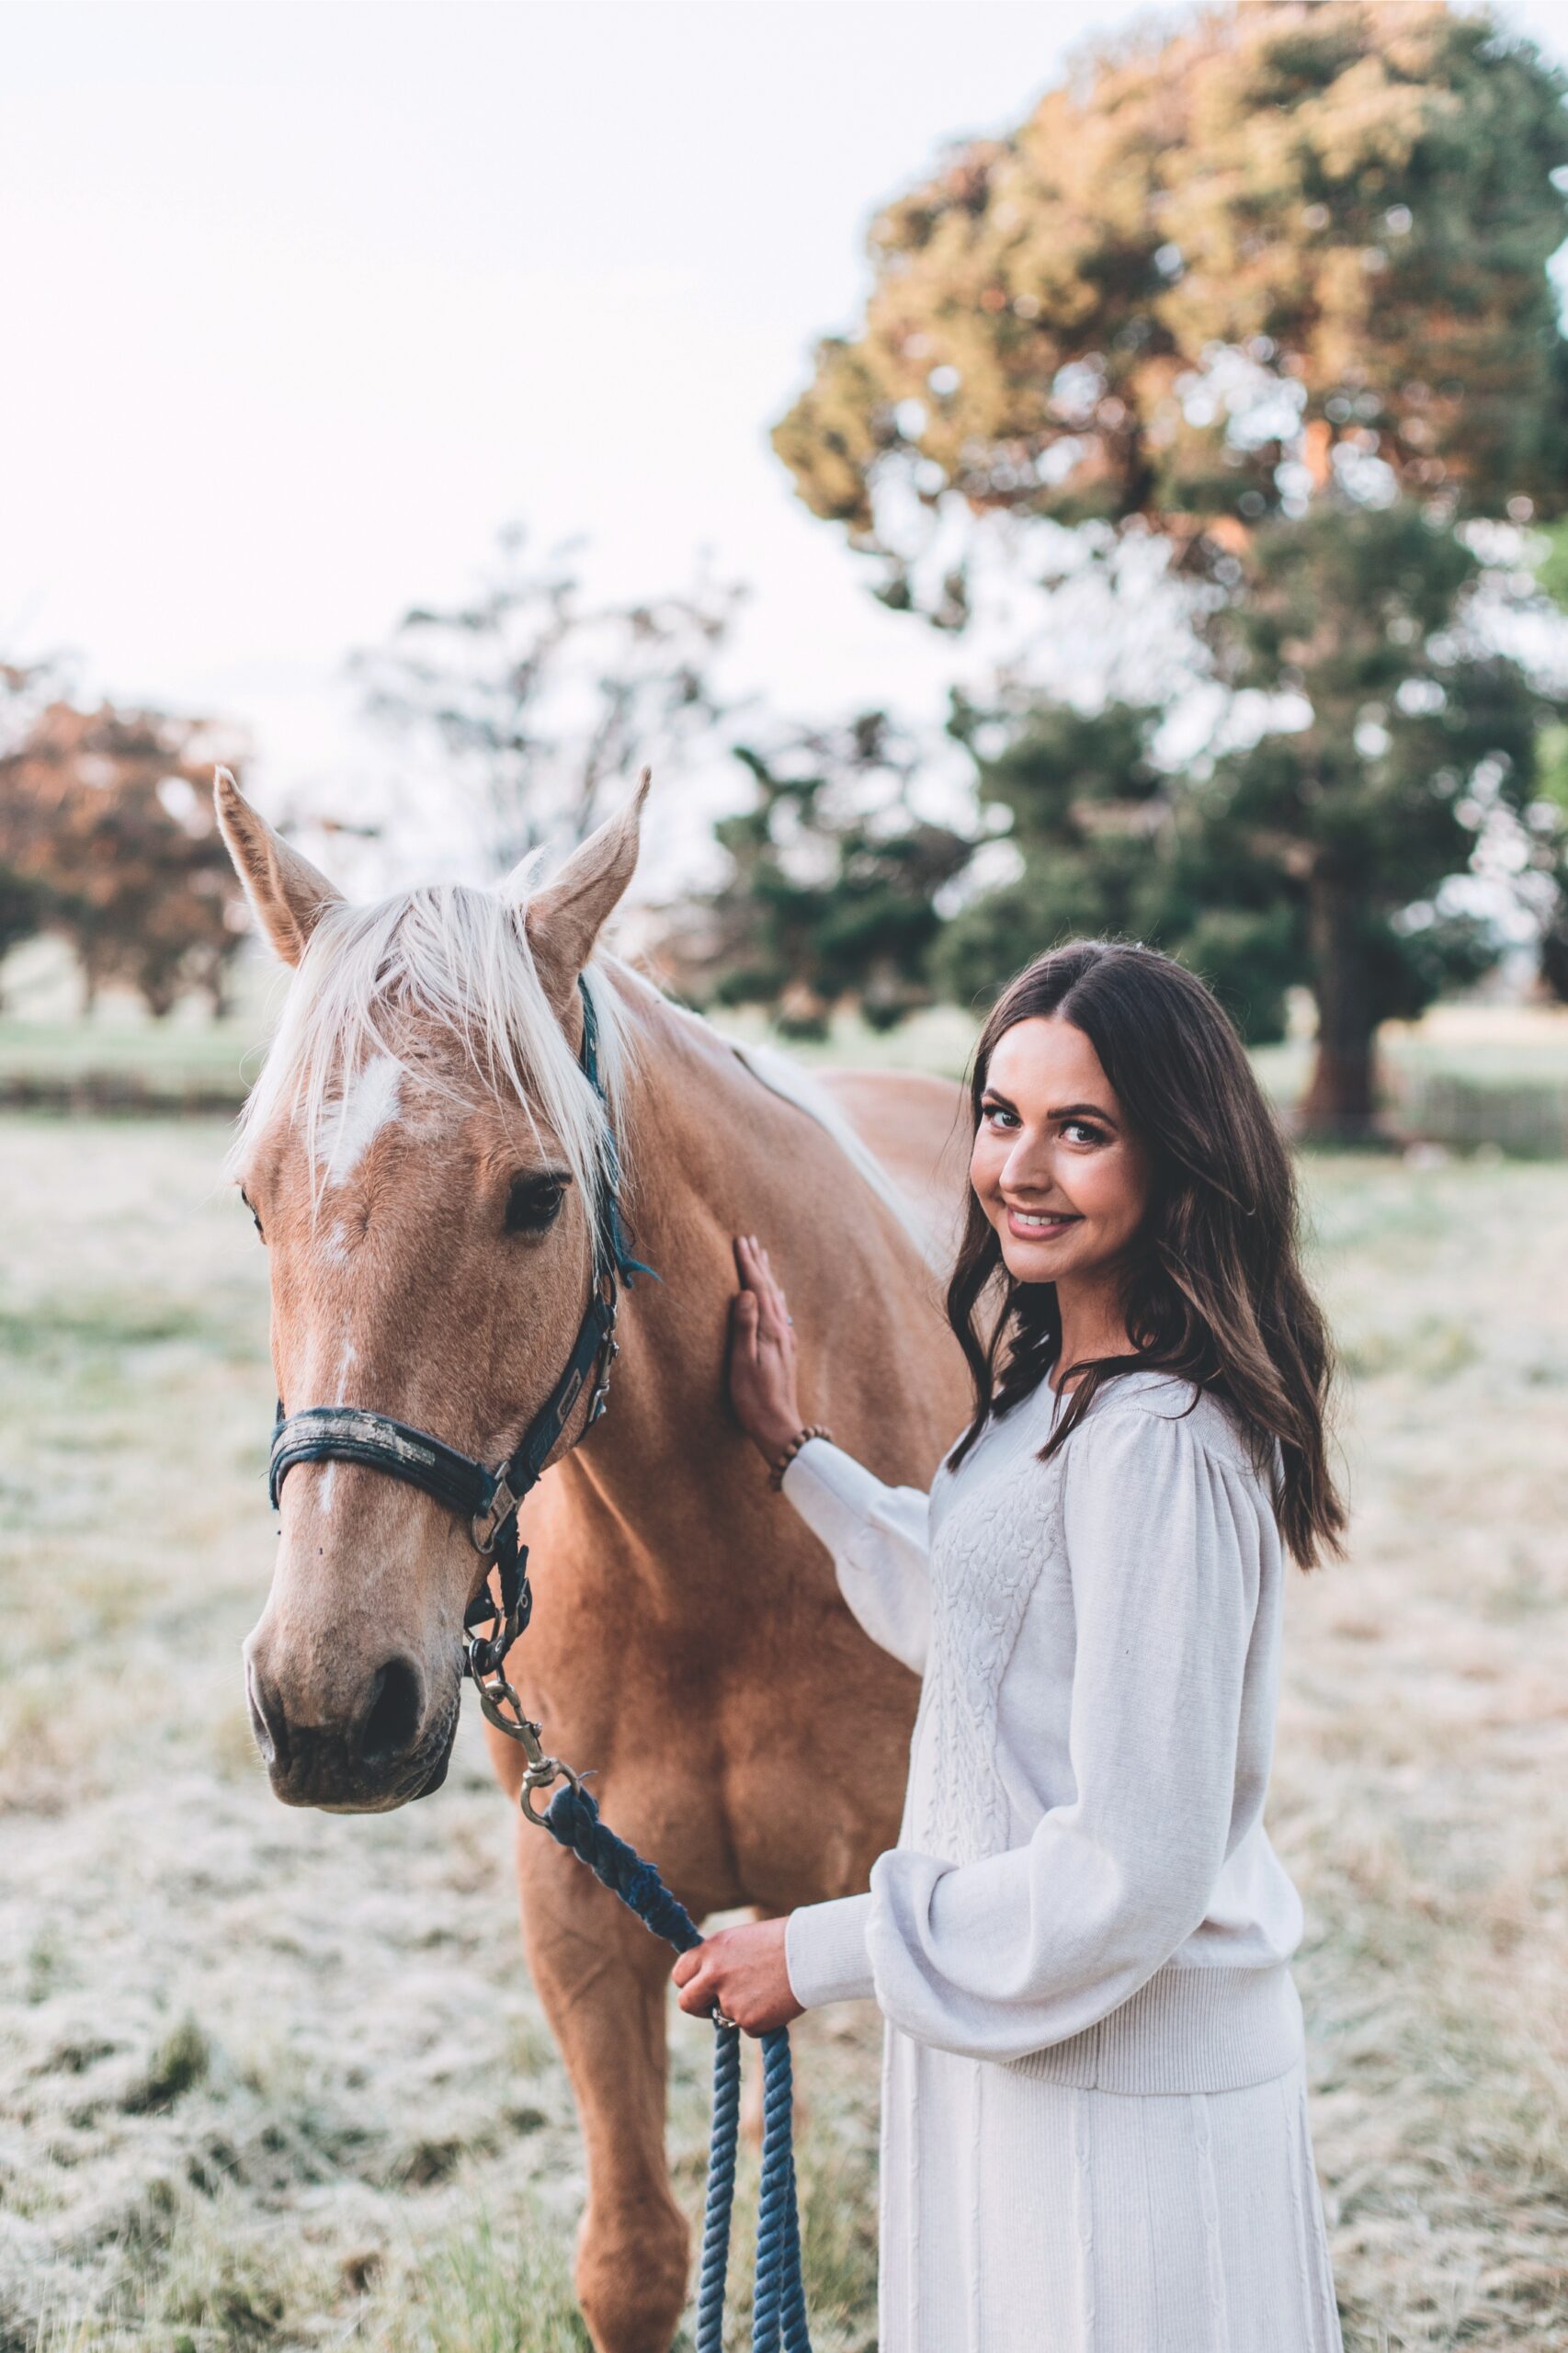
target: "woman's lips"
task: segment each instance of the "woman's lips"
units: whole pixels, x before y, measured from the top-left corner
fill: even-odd
[[[1042,1217],[1027,1219],[1017,1211],[1008,1208],[1008,1226],[1010,1233],[1016,1238],[1026,1240],[1047,1240],[1058,1237],[1081,1220],[1077,1213],[1046,1213]]]

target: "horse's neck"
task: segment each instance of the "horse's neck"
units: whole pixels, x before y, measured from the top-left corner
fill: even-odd
[[[861,1185],[834,1141],[762,1086],[714,1030],[673,1008],[632,976],[616,976],[635,1031],[620,1151],[634,1255],[657,1270],[658,1282],[636,1278],[619,1310],[622,1344],[606,1416],[564,1464],[568,1485],[655,1540],[662,1522],[685,1534],[699,1520],[722,1522],[736,1483],[762,1477],[756,1456],[737,1446],[723,1392],[727,1305],[738,1288],[733,1239],[747,1232],[767,1240],[787,1266],[792,1242],[797,1261],[810,1228],[811,1264],[835,1247],[830,1214],[842,1202],[842,1187]],[[824,1171],[841,1187],[838,1204],[824,1200]]]

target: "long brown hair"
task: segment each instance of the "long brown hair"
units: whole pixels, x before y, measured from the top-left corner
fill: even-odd
[[[1234,1029],[1210,989],[1172,959],[1138,945],[1087,939],[1043,954],[1014,979],[993,1009],[975,1049],[971,1083],[972,1130],[978,1130],[991,1058],[1004,1032],[1030,1017],[1062,1017],[1084,1032],[1151,1158],[1151,1201],[1126,1267],[1124,1302],[1133,1354],[1085,1360],[1059,1374],[1079,1377],[1041,1461],[1063,1444],[1106,1382],[1129,1370],[1164,1370],[1226,1401],[1245,1434],[1290,1552],[1303,1568],[1341,1549],[1346,1513],[1327,1463],[1325,1420],[1334,1364],[1326,1324],[1300,1268],[1297,1190],[1289,1152]],[[1020,1283],[1006,1271],[996,1233],[971,1190],[946,1309],[974,1380],[976,1413],[949,1459],[960,1462],[987,1419],[1035,1390],[1054,1364],[1062,1338],[1055,1285]],[[983,1337],[982,1300],[999,1290],[999,1306]]]

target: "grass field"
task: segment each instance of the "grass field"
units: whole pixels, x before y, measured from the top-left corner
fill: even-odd
[[[271,1540],[261,1474],[271,1408],[263,1261],[242,1211],[217,1182],[222,1125],[9,1120],[0,1131],[0,2353],[195,2352],[352,2345],[382,2353],[541,2353],[585,2346],[567,2280],[581,2165],[567,2093],[518,1957],[503,1806],[469,1721],[448,1788],[429,1804],[364,1821],[278,1808],[249,1748],[236,1651],[264,1594]],[[1562,2347],[1568,2330],[1568,1191],[1550,1165],[1315,1159],[1306,1164],[1317,1254],[1349,1372],[1346,1442],[1357,1512],[1353,1561],[1293,1588],[1271,1828],[1306,1897],[1310,1934],[1298,1968],[1309,2018],[1316,2137],[1350,2348]],[[800,2032],[809,2264],[819,2353],[873,2344],[874,2018],[857,2009],[808,2020]],[[707,2029],[676,2017],[672,2136],[682,2194],[697,2211],[706,2120]]]
[[[238,1104],[256,1075],[283,992],[280,971],[258,951],[240,958],[233,975],[233,1011],[215,1021],[190,999],[157,1023],[124,991],[111,991],[90,1018],[77,1011],[78,983],[60,942],[45,940],[20,949],[0,974],[0,1104],[119,1111],[169,1108],[222,1112]],[[1436,1006],[1416,1024],[1385,1024],[1380,1040],[1380,1074],[1386,1112],[1398,1132],[1464,1150],[1494,1143],[1517,1157],[1568,1157],[1568,1006],[1487,1004]],[[849,1012],[835,1014],[828,1039],[785,1042],[804,1060],[963,1073],[974,1040],[976,1020],[956,1006],[937,1006],[920,1012],[890,1033],[876,1033]],[[1312,1047],[1304,1032],[1255,1052],[1255,1064],[1272,1098],[1285,1108],[1299,1100],[1309,1073]],[[718,1026],[748,1040],[772,1035],[759,1008],[741,1007],[721,1014]],[[1305,1000],[1296,1006],[1293,1032],[1311,1023]]]

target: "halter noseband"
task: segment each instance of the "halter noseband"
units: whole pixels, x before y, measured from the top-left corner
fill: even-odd
[[[287,1472],[298,1463],[337,1459],[367,1466],[424,1490],[442,1506],[466,1518],[474,1549],[496,1565],[500,1586],[499,1607],[485,1580],[465,1611],[466,1670],[477,1679],[495,1673],[506,1651],[527,1626],[531,1608],[525,1547],[518,1542],[517,1514],[520,1503],[539,1479],[586,1381],[594,1379],[585,1430],[604,1412],[617,1345],[614,1336],[619,1280],[631,1289],[633,1273],[656,1274],[631,1256],[619,1213],[620,1166],[598,1066],[597,1017],[588,987],[579,975],[584,1023],[579,1064],[607,1114],[603,1174],[597,1204],[594,1288],[563,1372],[508,1459],[494,1471],[428,1434],[367,1408],[315,1405],[287,1415],[279,1400],[269,1463],[269,1496],[276,1510]]]

